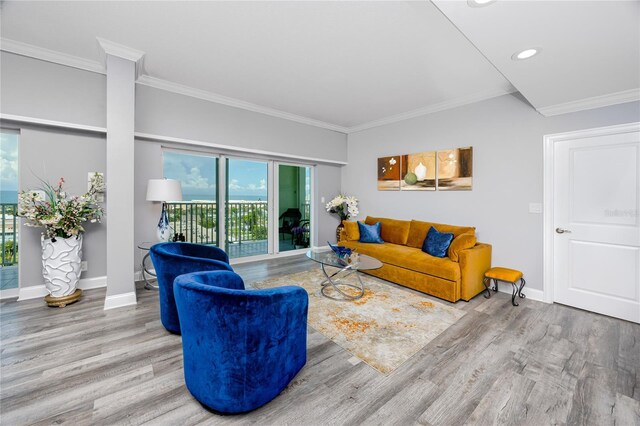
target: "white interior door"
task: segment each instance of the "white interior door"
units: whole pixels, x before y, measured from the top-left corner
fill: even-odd
[[[614,133],[599,132],[594,136],[569,138],[554,142],[553,233],[553,265],[554,301],[599,313],[640,323],[640,239],[639,212],[640,190],[640,131],[636,130]]]

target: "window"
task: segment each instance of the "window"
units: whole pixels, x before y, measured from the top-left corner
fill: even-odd
[[[312,205],[311,188],[312,166],[280,163],[274,160],[253,158],[247,158],[165,149],[163,156],[163,177],[178,180],[182,183],[183,200],[168,202],[167,207],[170,225],[176,239],[190,242],[216,245],[224,248],[231,258],[275,254],[285,251],[300,250],[310,247],[312,243]]]

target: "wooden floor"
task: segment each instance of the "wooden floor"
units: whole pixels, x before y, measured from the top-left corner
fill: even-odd
[[[203,424],[374,424],[477,425],[504,424],[640,425],[640,325],[561,306],[523,300],[520,307],[512,308],[509,297],[500,293],[488,300],[481,296],[455,305],[468,314],[390,375],[383,376],[314,330],[309,329],[307,364],[284,393],[265,406],[246,415],[220,416],[207,411],[193,399],[184,386],[180,337],[167,333],[159,323],[157,293],[138,288],[138,306],[103,312],[104,289],[87,291],[81,301],[64,309],[46,308],[41,300],[0,303],[1,336],[0,421],[3,425],[40,424],[157,424],[178,425]],[[235,266],[247,282],[318,267],[315,263],[299,256],[282,260]]]

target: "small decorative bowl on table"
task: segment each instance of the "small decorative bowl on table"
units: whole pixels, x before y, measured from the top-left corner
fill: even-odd
[[[352,249],[345,247],[332,245],[331,243],[327,243],[336,255],[340,263],[345,266],[350,265],[357,264],[359,260],[359,255]]]

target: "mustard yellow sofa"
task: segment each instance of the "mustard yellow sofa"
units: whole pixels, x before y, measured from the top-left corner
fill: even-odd
[[[434,223],[413,220],[409,221],[384,218],[367,217],[364,222],[369,225],[381,222],[381,236],[385,243],[381,244],[360,243],[357,222],[343,222],[345,228],[341,231],[339,245],[355,249],[359,253],[371,256],[381,261],[384,265],[379,269],[363,271],[371,275],[453,302],[460,300],[468,301],[485,289],[483,279],[485,272],[491,268],[492,245],[476,242],[475,227],[465,227]],[[454,234],[454,239],[449,249],[447,257],[441,258],[432,256],[422,251],[422,246],[428,231],[433,225],[439,232],[450,232]]]

